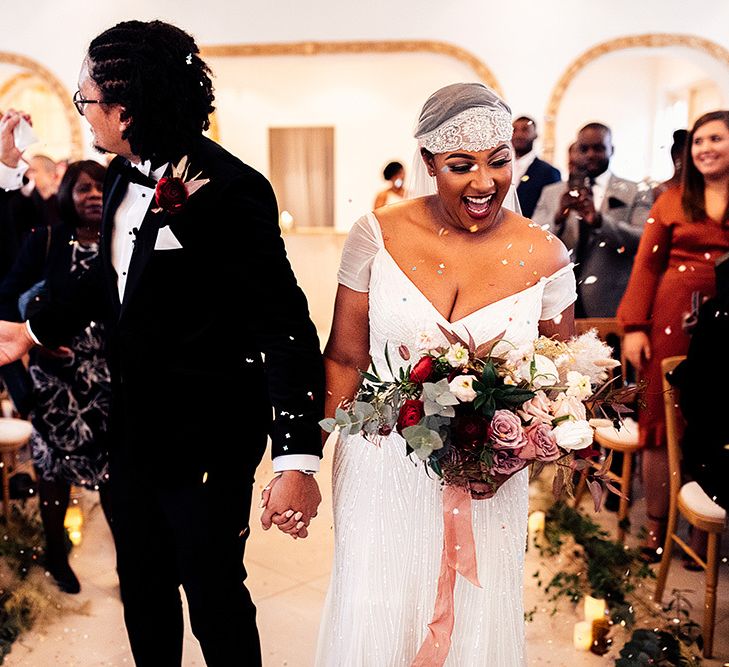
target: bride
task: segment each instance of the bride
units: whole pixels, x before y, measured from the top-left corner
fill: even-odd
[[[333,326],[325,352],[329,417],[343,399],[352,399],[360,383],[359,370],[374,364],[386,378],[385,346],[413,345],[419,332],[431,331],[439,344],[447,345],[437,325],[482,343],[499,335],[518,345],[541,335],[567,337],[572,333],[575,280],[567,252],[558,239],[502,205],[512,180],[511,111],[486,85],[453,84],[435,92],[424,104],[415,134],[422,160],[417,160],[423,174],[419,190],[434,193],[376,210],[356,221],[343,251]],[[528,471],[517,472],[489,499],[472,488],[471,510],[480,588],[459,576],[456,582],[454,620],[450,646],[437,645],[442,655],[413,663],[428,634],[436,599],[443,546],[442,485],[436,477],[429,476],[414,456],[406,458],[404,440],[395,432],[376,444],[352,434],[336,443],[333,474],[335,549],[332,576],[320,630],[316,665],[334,667],[432,665],[512,667],[525,664],[522,586],[526,533]],[[392,353],[393,370],[400,360]]]

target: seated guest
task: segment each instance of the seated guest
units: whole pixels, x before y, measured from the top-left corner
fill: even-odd
[[[729,510],[729,491],[726,485],[726,477],[729,470],[729,421],[716,417],[726,410],[725,378],[729,377],[729,353],[725,347],[729,337],[729,252],[718,258],[715,268],[716,280],[716,296],[706,301],[700,308],[696,325],[693,331],[686,359],[674,371],[668,379],[680,389],[680,406],[687,423],[682,442],[684,471],[699,484],[709,497],[724,508]]]
[[[512,143],[516,157],[513,162],[512,181],[516,188],[522,215],[531,218],[543,188],[548,185],[559,182],[561,177],[559,170],[538,157],[534,144],[537,137],[536,124],[534,120],[526,116],[522,116],[512,121],[513,130]]]

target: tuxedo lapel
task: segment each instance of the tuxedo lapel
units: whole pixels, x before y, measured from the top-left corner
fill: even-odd
[[[169,214],[165,211],[157,213],[151,211],[156,205],[152,202],[135,237],[134,247],[131,259],[120,312],[120,317],[122,317],[129,301],[138,284],[145,267],[154,249],[159,229],[167,224],[166,220]]]
[[[115,312],[119,312],[120,304],[117,286],[118,276],[113,266],[111,249],[115,214],[127,190],[127,182],[117,173],[109,190],[104,203],[101,230],[101,258],[109,293]]]

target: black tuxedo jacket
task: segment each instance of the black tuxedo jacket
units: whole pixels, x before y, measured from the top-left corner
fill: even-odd
[[[547,185],[560,181],[561,178],[560,171],[548,163],[536,157],[517,186],[517,194],[522,211],[524,217],[531,218],[535,209],[543,188]]]
[[[309,317],[307,302],[293,275],[280,234],[276,199],[267,179],[213,142],[201,136],[188,154],[189,172],[211,180],[188,199],[183,210],[175,214],[148,211],[137,234],[122,303],[119,299],[116,274],[111,261],[111,240],[115,214],[127,188],[121,157],[111,162],[105,182],[100,262],[72,292],[57,300],[29,321],[33,331],[45,345],[60,345],[89,320],[105,321],[112,382],[111,426],[115,449],[144,471],[173,483],[199,482],[204,473],[239,465],[256,465],[262,453],[263,432],[271,434],[273,455],[308,453],[321,456],[321,432],[317,422],[323,415],[323,365],[316,331]],[[167,225],[183,247],[165,250],[154,249],[158,230]]]

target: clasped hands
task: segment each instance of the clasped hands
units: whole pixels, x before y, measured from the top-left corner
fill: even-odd
[[[321,501],[321,495],[314,476],[290,469],[273,478],[264,489],[261,498],[261,506],[264,510],[261,516],[261,522],[264,530],[268,530],[272,525],[276,525],[280,530],[295,539],[307,537],[309,523],[317,514],[317,509]]]

